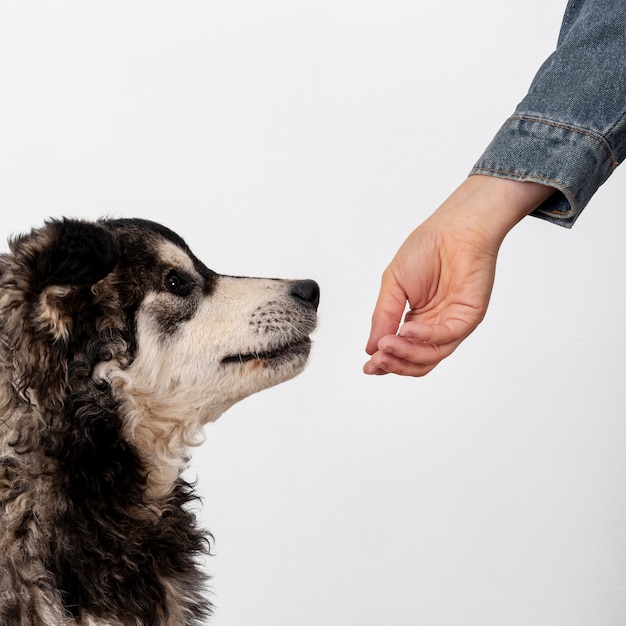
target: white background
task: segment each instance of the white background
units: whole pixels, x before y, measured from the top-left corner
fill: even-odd
[[[571,232],[529,217],[512,232],[502,249],[493,299],[486,321],[452,357],[424,379],[370,378],[360,373],[380,274],[402,241],[462,180],[504,119],[521,99],[536,69],[555,44],[565,2],[480,0],[433,3],[410,0],[110,1],[0,3],[0,200],[2,241],[53,216],[141,216],[161,221],[180,233],[209,266],[222,273],[317,279],[322,287],[320,322],[309,367],[301,377],[243,401],[206,430],[207,442],[195,452],[193,467],[204,499],[202,522],[216,535],[212,559],[214,626],[607,626],[626,624],[626,422],[623,356],[626,347],[624,271],[624,174],[620,169],[597,195]]]

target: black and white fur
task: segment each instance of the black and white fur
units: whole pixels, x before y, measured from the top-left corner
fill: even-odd
[[[86,221],[61,219],[9,241],[10,253],[0,255],[0,623],[4,626],[182,626],[202,624],[212,610],[206,595],[206,577],[197,562],[207,549],[207,535],[200,530],[188,505],[194,498],[191,486],[180,477],[188,458],[188,447],[200,442],[202,427],[244,397],[297,375],[304,367],[310,348],[309,335],[315,327],[319,290],[315,282],[232,277],[215,274],[197,259],[179,235],[156,223],[137,219]]]

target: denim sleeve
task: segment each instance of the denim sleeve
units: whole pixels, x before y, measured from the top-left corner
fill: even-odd
[[[557,192],[532,214],[570,228],[598,188],[605,182],[626,154],[626,2],[622,0],[570,0],[567,6],[556,49],[540,68],[531,85],[528,93],[511,117],[505,122],[472,170],[470,174],[483,174],[523,181],[532,181],[556,188]]]

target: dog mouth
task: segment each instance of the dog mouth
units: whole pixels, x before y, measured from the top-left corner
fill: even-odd
[[[245,363],[251,361],[260,361],[268,364],[273,363],[277,363],[283,360],[288,360],[298,357],[307,357],[310,351],[311,345],[311,340],[307,337],[296,341],[289,342],[268,350],[258,351],[254,351],[246,353],[240,353],[224,357],[220,362],[225,365],[235,363]]]

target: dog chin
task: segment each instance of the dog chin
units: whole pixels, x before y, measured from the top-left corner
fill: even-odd
[[[311,340],[307,337],[294,342],[291,342],[274,347],[252,350],[248,352],[235,354],[224,357],[221,361],[222,365],[227,366],[235,365],[233,366],[244,365],[250,363],[268,368],[296,367],[299,365],[303,368],[307,361],[311,348]]]

